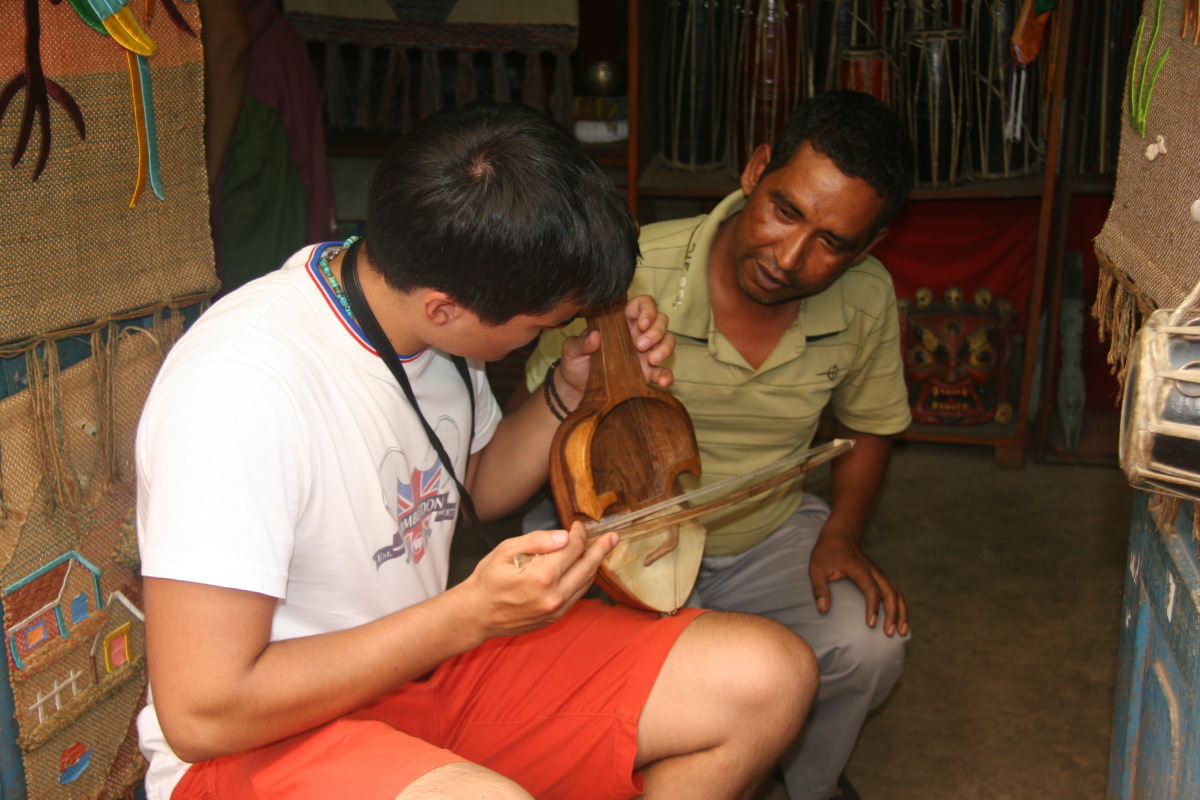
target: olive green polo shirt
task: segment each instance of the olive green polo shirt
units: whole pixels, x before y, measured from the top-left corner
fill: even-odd
[[[724,199],[710,215],[647,225],[640,234],[641,258],[629,295],[650,294],[667,315],[678,346],[666,364],[675,374],[671,391],[690,413],[700,448],[704,476],[699,481],[686,474],[680,480],[686,490],[740,475],[780,459],[805,452],[812,443],[823,408],[828,404],[844,425],[867,434],[890,435],[905,430],[910,420],[899,339],[899,325],[892,280],[880,262],[871,256],[848,270],[825,291],[804,299],[797,318],[761,366],[754,370],[715,326],[709,302],[708,258],[719,224],[740,211],[746,199],[740,191]],[[700,520],[708,530],[705,556],[741,553],[770,535],[798,508],[803,498],[799,481]],[[546,331],[525,370],[529,390],[538,389],[548,366],[561,352],[563,338],[582,329],[581,322],[564,331]]]

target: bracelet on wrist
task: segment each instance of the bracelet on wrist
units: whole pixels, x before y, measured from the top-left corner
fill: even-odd
[[[563,402],[554,385],[554,372],[562,359],[556,359],[547,369],[543,384],[543,392],[546,403],[551,412],[559,421],[563,421],[570,412]]]

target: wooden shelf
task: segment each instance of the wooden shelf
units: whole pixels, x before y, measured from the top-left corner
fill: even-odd
[[[585,144],[585,149],[601,167],[619,169],[626,169],[628,161],[627,142],[623,141],[609,144]]]
[[[992,422],[976,425],[926,424],[913,422],[906,430],[895,437],[900,440],[935,442],[955,442],[993,446],[1009,444],[1013,442],[1019,430],[1016,421],[1004,424]]]

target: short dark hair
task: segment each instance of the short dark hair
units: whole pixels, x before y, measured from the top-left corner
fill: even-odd
[[[620,300],[631,282],[639,251],[636,224],[616,187],[575,138],[544,113],[519,104],[475,103],[428,116],[400,140],[379,167],[371,184],[365,237],[370,260],[391,286],[405,292],[427,287],[444,291],[489,325],[498,325],[518,315],[546,313],[566,299],[591,308]]]
[[[806,141],[816,150],[830,158],[843,174],[865,180],[887,201],[871,235],[887,224],[904,203],[912,187],[915,174],[915,157],[912,142],[906,127],[896,112],[886,104],[872,95],[851,90],[835,90],[817,94],[796,108],[773,147],[770,161],[764,171],[764,175],[785,165]]]

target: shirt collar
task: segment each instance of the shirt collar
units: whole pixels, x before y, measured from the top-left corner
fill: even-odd
[[[746,201],[745,195],[739,190],[727,196],[703,220],[695,230],[689,242],[675,298],[665,310],[670,320],[669,328],[674,333],[694,339],[707,340],[710,336],[712,321],[708,281],[709,257],[720,225],[743,209]]]
[[[805,299],[802,306],[799,321],[802,325],[806,338],[810,339],[843,331],[848,326],[847,311],[844,293],[844,282],[840,276],[831,285],[821,292]]]

